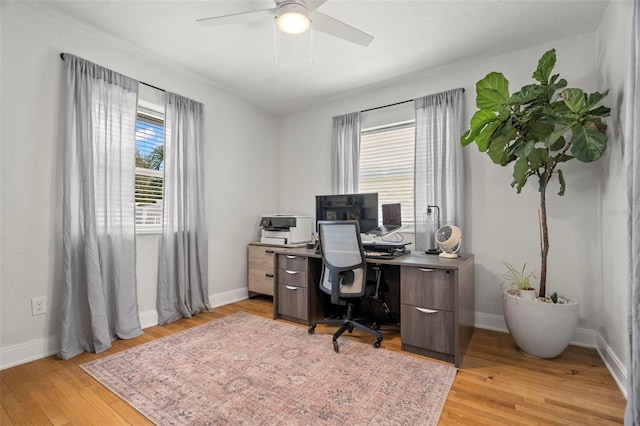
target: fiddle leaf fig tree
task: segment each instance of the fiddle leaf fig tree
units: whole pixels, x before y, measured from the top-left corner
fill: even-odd
[[[601,119],[609,115],[610,108],[597,105],[609,92],[588,94],[579,88],[567,88],[567,81],[552,73],[556,62],[555,48],[543,54],[532,76],[537,83],[527,85],[511,95],[509,91],[509,82],[501,72],[491,72],[476,84],[476,105],[478,109],[471,119],[469,129],[462,135],[461,142],[464,147],[475,141],[480,152],[486,152],[493,162],[502,166],[513,164],[513,180],[511,184],[519,194],[530,177],[537,181],[540,198],[539,222],[541,238],[541,263],[539,296],[544,297],[546,293],[547,259],[549,251],[549,244],[546,207],[546,188],[555,175],[558,179],[560,196],[564,195],[566,185],[561,165],[575,158],[583,163],[598,160],[605,151],[607,143],[606,126]]]

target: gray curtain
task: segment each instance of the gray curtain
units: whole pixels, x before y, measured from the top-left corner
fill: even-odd
[[[165,122],[163,226],[160,251],[157,302],[159,323],[163,324],[210,310],[208,286],[208,236],[205,203],[204,178],[203,131],[204,109],[202,104],[175,94],[166,92]]]
[[[429,247],[434,235],[430,233],[424,219],[428,205],[437,205],[440,210],[440,225],[449,224],[463,228],[463,184],[462,147],[460,143],[463,127],[463,88],[444,92],[415,99],[416,138],[415,143],[415,183],[414,195],[415,199],[416,243],[416,250],[423,251]]]
[[[625,425],[640,425],[640,83],[640,2],[636,0],[634,4],[629,78],[628,82],[627,101],[628,138],[625,143],[625,149],[628,197],[630,212],[628,220],[629,234],[629,263],[628,268],[629,282],[628,287],[629,297],[628,330],[630,346],[628,380],[628,400],[625,415]]]
[[[63,248],[64,278],[61,295],[62,303],[58,356],[65,360],[85,351],[100,353],[111,347],[111,342],[117,338],[131,338],[142,334],[138,314],[135,260],[135,208],[134,181],[135,159],[135,128],[138,82],[75,56],[65,53],[64,108]]]
[[[336,194],[341,194],[356,193],[358,189],[359,157],[360,151],[361,119],[361,115],[360,111],[340,116],[333,117],[332,130],[332,191]]]

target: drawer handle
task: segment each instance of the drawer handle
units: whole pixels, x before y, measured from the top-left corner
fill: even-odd
[[[275,276],[272,274],[265,274],[265,276],[269,278],[273,278]]]
[[[431,268],[418,268],[420,271],[425,272],[432,272],[435,270]]]
[[[287,258],[291,259],[295,259],[298,257],[294,255],[286,255]]]
[[[272,254],[275,252],[272,250],[265,250],[265,253],[268,254]]]
[[[299,271],[285,270],[286,273],[291,275],[295,275],[299,273]]]
[[[438,312],[438,310],[434,310],[425,308],[416,307],[415,309],[419,311],[420,312],[428,314],[433,314]]]
[[[297,290],[300,288],[298,287],[293,286],[285,285],[285,289],[286,288],[289,290]]]

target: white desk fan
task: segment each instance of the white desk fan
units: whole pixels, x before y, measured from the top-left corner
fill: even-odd
[[[454,258],[459,257],[457,253],[460,248],[462,236],[460,228],[453,225],[444,225],[437,230],[435,238],[437,243],[442,251],[439,256],[446,258]]]

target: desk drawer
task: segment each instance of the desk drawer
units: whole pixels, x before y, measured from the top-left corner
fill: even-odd
[[[449,311],[455,311],[456,301],[456,297],[454,279],[454,274],[452,271],[417,267],[407,267],[403,266],[401,269],[401,303],[404,304]]]
[[[278,314],[299,319],[304,321],[308,320],[308,295],[307,288],[303,287],[284,285],[278,285]]]
[[[307,257],[294,255],[278,254],[278,262],[279,268],[291,270],[307,272]]]
[[[248,268],[252,269],[269,271],[273,271],[274,253],[273,247],[269,247],[253,245],[249,245],[248,264]]]
[[[307,272],[303,271],[287,269],[278,269],[278,284],[283,285],[287,285],[308,288]]]
[[[249,279],[248,284],[248,290],[254,292],[268,295],[273,296],[274,275],[264,270],[254,269],[249,269],[248,274]]]
[[[451,355],[454,353],[455,335],[455,316],[453,312],[438,310],[432,310],[411,305],[401,304],[401,316],[402,320],[401,331],[401,340],[403,345],[408,345],[420,348]]]

